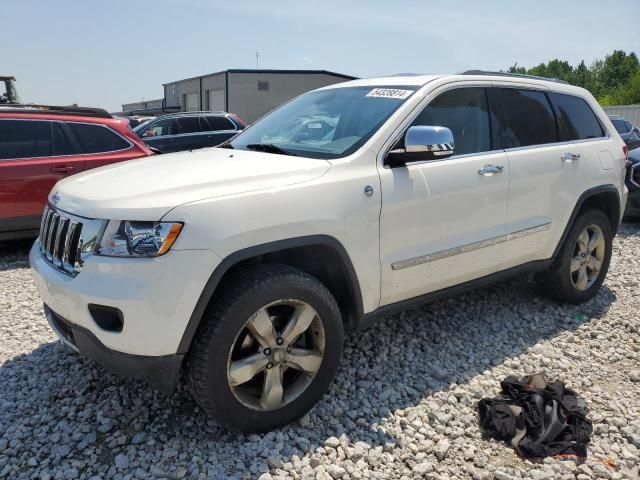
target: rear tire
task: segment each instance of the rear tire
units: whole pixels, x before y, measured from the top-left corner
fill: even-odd
[[[234,273],[226,280],[222,290],[207,310],[189,355],[188,373],[195,399],[205,412],[233,429],[248,432],[265,432],[289,423],[305,414],[322,398],[334,376],[342,353],[343,329],[340,311],[334,298],[324,285],[308,274],[284,265],[260,265]]]
[[[542,292],[553,299],[572,304],[579,304],[587,301],[595,296],[603,283],[609,267],[612,251],[612,243],[613,235],[611,226],[607,217],[602,211],[593,209],[585,212],[578,216],[570,230],[557,256],[550,267],[536,276],[536,280]]]

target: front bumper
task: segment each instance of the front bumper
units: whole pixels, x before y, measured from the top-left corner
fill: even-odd
[[[93,255],[86,259],[79,275],[72,277],[53,268],[41,255],[39,241],[36,241],[30,253],[30,261],[33,277],[53,327],[64,340],[65,324],[71,333],[71,340],[67,338],[66,343],[121,375],[146,378],[150,383],[161,384],[156,377],[173,381],[177,377],[173,369],[178,368],[183,358],[177,352],[187,325],[201,293],[211,274],[219,263],[219,258],[210,250],[175,250],[156,258],[118,258]],[[97,305],[117,309],[122,314],[123,322],[121,330],[110,330],[100,327],[89,310],[89,305]]]
[[[168,393],[173,391],[179,379],[181,367],[184,356],[179,354],[152,357],[127,354],[112,350],[103,345],[91,331],[73,324],[58,315],[45,303],[44,307],[45,315],[51,327],[65,345],[84,356],[95,361],[108,370],[122,377],[131,378],[141,378],[160,391]]]

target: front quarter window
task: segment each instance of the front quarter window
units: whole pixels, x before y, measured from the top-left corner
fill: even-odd
[[[377,87],[345,87],[316,91],[301,95],[263,118],[234,138],[230,143],[233,148],[251,150],[262,145],[274,146],[282,152],[314,158],[337,158],[349,155],[362,146],[382,125],[414,92],[416,87],[399,86]]]

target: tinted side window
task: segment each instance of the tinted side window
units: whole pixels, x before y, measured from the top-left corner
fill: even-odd
[[[45,157],[50,156],[51,152],[51,139],[50,122],[42,121],[6,120],[0,120],[0,159],[17,159],[22,158]]]
[[[558,142],[557,128],[554,114],[545,94],[539,91],[499,88],[504,114],[501,124],[500,134],[501,134],[503,148],[510,148]]]
[[[210,131],[225,130],[235,130],[235,125],[231,121],[224,117],[214,116],[209,116],[205,118],[208,122]]]
[[[201,126],[200,117],[193,116],[193,117],[177,117],[178,133],[184,134],[185,133],[196,133],[209,130],[208,124],[207,126],[205,122],[202,122],[205,124]]]
[[[599,121],[586,101],[579,97],[556,93],[550,93],[549,95],[557,114],[563,140],[579,140],[593,138],[598,138],[604,136],[604,132]]]
[[[52,133],[52,156],[73,155],[77,153],[75,149],[69,140],[62,127],[59,123],[51,123]]]
[[[455,154],[466,154],[487,151],[491,150],[491,133],[487,100],[484,88],[460,88],[443,93],[430,102],[414,121],[412,125],[439,126],[450,128],[454,136],[455,148]]]
[[[79,143],[83,153],[87,154],[109,152],[129,148],[129,143],[108,128],[98,125],[75,123],[68,122],[68,124]]]

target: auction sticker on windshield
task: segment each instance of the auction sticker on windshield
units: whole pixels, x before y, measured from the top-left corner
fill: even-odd
[[[365,97],[376,97],[398,99],[405,99],[410,96],[414,92],[411,90],[398,89],[382,88],[375,88],[370,91]]]

